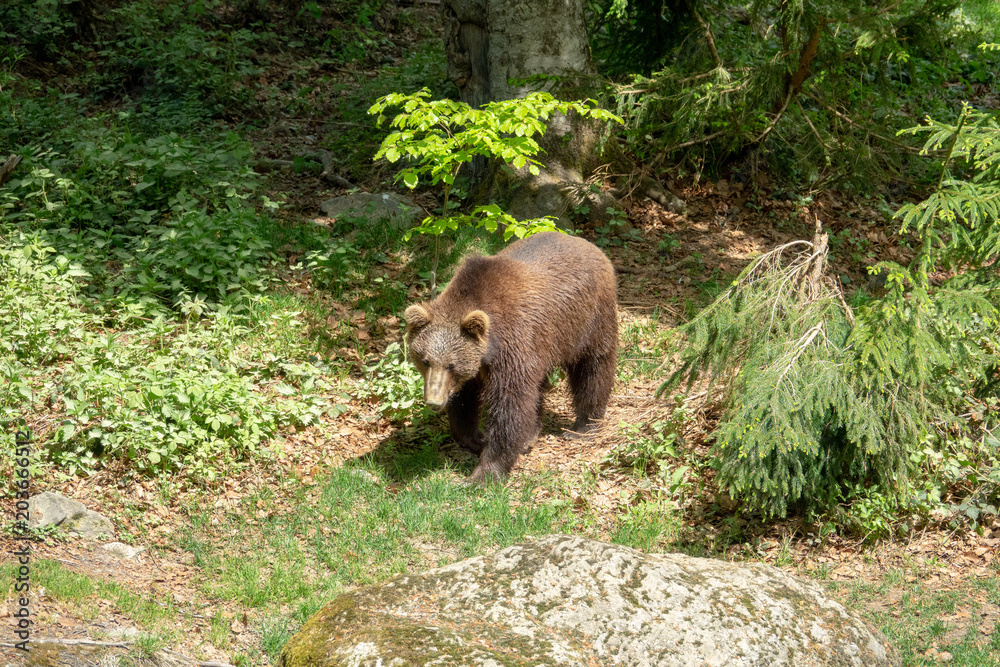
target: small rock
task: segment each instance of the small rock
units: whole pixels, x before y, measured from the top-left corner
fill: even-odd
[[[134,641],[140,638],[142,634],[138,629],[129,627],[116,627],[106,631],[107,638],[112,641],[117,640],[130,641]]]
[[[88,510],[81,502],[66,498],[59,494],[51,492],[44,492],[29,498],[29,528],[37,528],[51,525],[60,526],[68,519],[81,516]]]
[[[63,527],[69,532],[88,539],[97,539],[103,535],[114,537],[115,533],[114,527],[110,520],[98,513],[88,509],[80,502],[66,498],[58,493],[43,492],[29,499],[29,528],[37,528],[51,525]]]
[[[372,222],[384,220],[399,229],[408,228],[416,224],[421,210],[413,201],[393,193],[371,193],[358,192],[325,200],[319,205],[324,214],[332,218],[362,218]]]
[[[145,547],[133,547],[120,542],[111,542],[100,546],[100,548],[122,559],[139,562],[141,553],[145,551]]]

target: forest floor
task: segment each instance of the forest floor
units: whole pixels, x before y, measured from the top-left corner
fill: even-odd
[[[862,524],[856,533],[826,532],[822,521],[745,519],[732,501],[714,487],[708,453],[711,429],[718,416],[703,392],[657,399],[666,335],[721,293],[752,257],[789,241],[811,238],[817,216],[831,237],[830,274],[841,282],[849,302],[868,293],[867,266],[884,259],[908,260],[910,239],[896,235],[890,207],[879,201],[824,191],[804,201],[776,194],[763,173],[752,183],[662,177],[687,205],[683,214],[671,213],[645,197],[623,203],[635,236],[606,236],[584,225],[580,235],[603,244],[618,271],[623,358],[629,366],[615,387],[604,428],[588,441],[569,440],[560,434],[573,418],[562,383],[547,398],[543,432],[531,452],[521,457],[507,485],[516,507],[532,502],[557,508],[587,536],[622,541],[622,517],[637,517],[637,508],[660,508],[668,523],[647,546],[657,550],[675,549],[712,557],[765,562],[823,582],[899,641],[908,665],[952,662],[1000,664],[1000,520],[982,523],[981,534],[942,519],[871,543]],[[301,517],[329,487],[332,472],[347,462],[366,471],[385,498],[402,498],[426,478],[392,473],[394,459],[424,456],[427,430],[438,431],[440,456],[427,466],[432,477],[458,482],[473,461],[445,438],[445,423],[386,419],[371,400],[359,400],[346,389],[329,397],[346,408],[311,427],[283,433],[277,456],[210,489],[165,487],[155,479],[123,484],[113,470],[67,481],[36,480],[36,487],[59,492],[109,516],[133,544],[147,549],[135,562],[107,555],[97,544],[55,535],[32,544],[34,560],[58,563],[37,575],[60,594],[39,593],[33,637],[112,643],[53,646],[33,653],[30,664],[95,664],[103,653],[119,653],[142,665],[150,653],[188,665],[194,660],[254,665],[274,662],[269,642],[279,642],[295,629],[293,602],[257,603],[252,596],[229,595],[215,584],[244,576],[266,581],[278,566],[233,575],[232,561],[255,558],[274,545],[267,520]],[[303,154],[342,124],[353,125],[381,71],[375,66],[309,73],[288,62],[265,76],[293,78],[299,88],[311,87],[307,118],[277,118],[267,127],[248,133],[262,158],[287,159]],[[336,352],[356,361],[343,386],[355,384],[401,334],[401,313],[371,322],[354,302],[301,281],[290,286],[305,298],[323,302],[333,322],[354,327],[353,341]],[[679,418],[683,433],[666,459],[680,476],[666,480],[620,463],[620,454],[655,421]],[[344,192],[311,175],[274,172],[269,187],[282,201],[289,224],[331,224],[318,214],[320,201]],[[435,566],[468,554],[458,543],[413,537],[403,563],[387,565],[384,573]],[[113,646],[132,637],[125,630],[151,624],[167,639],[143,647]],[[382,56],[390,68],[417,44],[403,34]],[[387,280],[412,279],[401,257],[393,257],[383,266]],[[357,185],[374,192],[390,188],[377,169]],[[20,664],[20,657],[6,643],[0,644],[0,664]],[[119,585],[101,590],[75,581],[74,574]],[[14,540],[0,535],[3,553],[13,551]],[[129,593],[153,604],[125,605]],[[313,562],[303,571],[314,576],[323,567]],[[676,269],[675,262],[690,255],[697,260]],[[236,517],[246,518],[247,528],[231,528]],[[330,531],[348,530],[346,524],[330,522]],[[309,537],[328,528],[313,525]]]
[[[165,499],[156,482],[118,488],[113,473],[47,486],[110,516],[127,533],[145,538],[134,545],[148,547],[138,562],[124,562],[87,542],[54,538],[34,545],[34,558],[57,561],[70,572],[111,580],[138,595],[166,601],[180,611],[171,650],[204,660],[253,664],[269,662],[260,648],[269,621],[254,607],[206,593],[205,578],[213,576],[190,550],[178,549],[178,539],[190,530],[190,505],[200,506],[207,524],[224,523],[228,517],[259,506],[262,488],[286,488],[291,477],[307,488],[321,484],[329,468],[382,451],[387,457],[419,444],[413,430],[378,417],[371,403],[349,402],[342,416],[284,436],[284,459],[227,481],[208,499],[198,490]],[[680,548],[704,555],[770,563],[794,573],[827,580],[833,592],[880,619],[928,628],[920,665],[951,660],[950,645],[990,647],[1000,622],[998,560],[1000,520],[983,526],[982,534],[941,523],[868,545],[863,535],[822,535],[821,525],[805,523],[801,517],[766,524],[743,520],[737,508],[716,496],[709,469],[695,465],[670,503],[676,512],[673,537],[655,548]],[[619,271],[620,318],[633,352],[659,364],[663,334],[705,303],[757,253],[809,234],[816,214],[835,238],[846,239],[832,255],[832,272],[855,285],[866,285],[865,264],[906,252],[887,228],[884,214],[862,203],[842,203],[826,195],[805,211],[790,202],[757,197],[761,210],[748,210],[740,188],[717,182],[681,188],[688,210],[682,215],[665,212],[649,200],[632,204],[629,220],[643,238],[605,248]],[[616,385],[607,417],[608,426],[588,442],[562,438],[561,429],[572,422],[572,413],[562,384],[547,399],[545,429],[531,452],[521,457],[508,484],[517,488],[526,476],[546,472],[548,483],[532,491],[540,501],[559,493],[590,519],[589,535],[610,540],[617,519],[638,503],[655,495],[658,485],[608,460],[624,443],[620,424],[647,425],[670,414],[674,401],[653,398],[659,381],[641,373]],[[135,628],[134,616],[123,612],[112,596],[91,595],[85,603],[48,598],[41,593],[35,637],[120,642],[124,628]],[[708,434],[715,417],[703,394],[684,398],[690,412],[676,460],[690,463],[708,461]],[[301,496],[291,491],[269,497],[266,516],[296,515]],[[398,325],[365,337],[371,359],[400,336]],[[429,544],[409,567],[428,567],[460,556]],[[70,646],[83,663],[107,652],[127,653],[127,648]],[[446,443],[443,449],[456,468],[469,465],[471,457]],[[674,259],[696,253],[703,258],[696,265],[665,273]],[[224,533],[204,538],[225,551],[240,551]],[[679,243],[668,258],[657,250],[667,233]],[[119,498],[131,495],[133,511],[126,511]],[[52,653],[69,665],[65,646]],[[0,547],[8,553],[14,542],[2,537]],[[339,310],[353,312],[354,304],[344,302]],[[458,481],[463,473],[453,469],[446,473]],[[15,657],[9,648],[2,648],[1,657]]]

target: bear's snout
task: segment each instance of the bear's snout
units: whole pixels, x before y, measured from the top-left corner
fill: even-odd
[[[436,412],[441,412],[447,405],[450,395],[451,378],[447,369],[443,368],[434,368],[432,367],[427,370],[425,377],[425,402],[427,406]]]

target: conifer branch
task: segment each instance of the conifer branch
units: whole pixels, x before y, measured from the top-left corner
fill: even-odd
[[[996,305],[998,286],[936,289],[921,285],[914,271],[890,264],[889,294],[854,312],[847,304],[838,283],[827,274],[829,239],[816,215],[813,239],[782,244],[753,261],[718,299],[681,328],[673,349],[678,367],[658,391],[658,396],[684,382],[690,387],[701,378],[709,378],[707,391],[723,408],[712,452],[718,458],[720,486],[752,508],[773,516],[783,516],[795,505],[822,507],[842,500],[842,484],[849,480],[878,484],[885,494],[904,488],[910,467],[908,450],[930,428],[955,424],[954,408],[961,404],[961,388],[983,387],[1000,363],[1000,346],[981,345],[984,336],[998,337],[1000,314]]]
[[[792,351],[788,353],[787,358],[781,360],[781,365],[784,367],[778,377],[776,384],[780,384],[785,377],[809,346],[810,346],[817,336],[822,335],[824,340],[828,342],[825,334],[823,322],[819,322],[811,328],[807,330],[803,336],[794,345]]]

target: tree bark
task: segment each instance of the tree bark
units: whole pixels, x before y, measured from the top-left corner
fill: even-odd
[[[560,77],[551,92],[562,100],[587,98],[596,75],[591,56],[582,0],[442,0],[442,7],[446,25],[446,48],[449,77],[459,89],[461,100],[474,108],[491,101],[521,98],[532,91],[550,87],[532,76]],[[507,211],[520,220],[555,214],[565,226],[571,226],[567,213],[575,205],[586,204],[598,219],[604,212],[607,197],[596,196],[584,182],[599,164],[598,146],[601,129],[579,118],[560,116],[550,119],[547,133],[539,142],[546,154],[539,157],[546,166],[537,177],[530,175],[526,169],[519,170],[515,179],[505,178],[499,169],[488,170],[481,163],[473,175],[483,180],[477,194],[509,199]]]
[[[0,186],[3,186],[11,177],[16,168],[22,160],[22,156],[13,154],[2,164],[0,164]]]
[[[443,7],[447,28],[448,75],[460,90],[461,99],[472,106],[478,106],[487,101],[520,98],[537,89],[536,85],[518,85],[510,80],[526,79],[538,75],[563,77],[561,88],[579,86],[597,74],[592,62],[581,0],[444,0]]]

